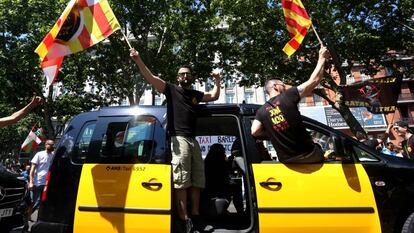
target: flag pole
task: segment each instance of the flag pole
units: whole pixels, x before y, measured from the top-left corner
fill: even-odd
[[[316,36],[321,46],[325,46],[324,45],[321,39],[320,39],[319,35],[315,29],[312,23],[311,25],[312,29]]]
[[[127,43],[130,49],[132,49],[132,47],[127,37],[123,31],[121,27],[121,30],[120,30],[123,36],[123,37]]]

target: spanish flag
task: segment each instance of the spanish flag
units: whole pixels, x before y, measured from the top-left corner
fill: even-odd
[[[301,1],[299,0],[282,0],[282,6],[287,27],[287,29],[289,32],[291,40],[284,46],[283,51],[290,57],[299,47],[308,31],[308,30],[312,23],[310,18],[305,9]]]
[[[35,51],[39,56],[41,60],[41,65],[48,80],[54,80],[58,72],[59,68],[64,56],[81,51],[103,40],[120,28],[120,26],[107,0],[71,0],[60,17],[51,30],[45,37]]]

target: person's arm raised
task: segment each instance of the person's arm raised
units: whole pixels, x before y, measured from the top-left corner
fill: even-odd
[[[31,110],[43,102],[42,98],[39,96],[34,96],[29,104],[28,104],[24,107],[18,111],[9,116],[2,118],[0,118],[0,128],[13,124],[17,123],[17,122],[28,114]]]
[[[302,98],[311,94],[315,87],[319,84],[323,77],[324,67],[326,61],[329,56],[329,52],[326,47],[322,46],[319,51],[319,58],[316,66],[309,79],[305,82],[299,85],[298,88],[299,94],[301,98]]]
[[[215,84],[212,90],[208,92],[204,93],[204,95],[202,99],[203,102],[207,102],[214,101],[218,99],[220,95],[221,83],[221,79],[220,72],[218,71],[213,71],[211,75],[215,80]]]
[[[158,92],[163,93],[164,93],[166,84],[166,82],[157,76],[153,75],[152,73],[145,64],[142,60],[138,52],[133,48],[131,49],[130,50],[130,55],[131,57],[135,62],[138,66],[141,74]]]

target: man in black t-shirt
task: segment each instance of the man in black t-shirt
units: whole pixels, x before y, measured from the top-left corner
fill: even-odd
[[[408,122],[404,121],[398,121],[393,124],[393,129],[403,140],[401,144],[404,152],[403,155],[405,158],[414,159],[414,137],[411,130],[410,131]]]
[[[168,131],[171,138],[172,162],[174,189],[174,197],[179,217],[185,221],[187,230],[191,230],[192,223],[187,212],[187,195],[190,195],[191,205],[191,213],[193,220],[198,219],[199,213],[199,201],[201,189],[205,187],[205,181],[204,166],[199,145],[195,137],[196,115],[196,107],[200,101],[206,102],[218,100],[220,93],[220,76],[219,72],[213,72],[212,75],[215,80],[214,88],[209,92],[204,93],[192,89],[193,77],[191,69],[187,66],[183,66],[178,69],[177,77],[178,85],[168,83],[152,73],[143,62],[139,54],[135,49],[130,49],[130,55],[137,64],[142,75],[157,91],[165,95],[167,100],[167,105]]]
[[[277,79],[271,79],[266,82],[265,87],[266,91],[271,98],[257,111],[255,119],[252,124],[251,132],[254,137],[260,137],[265,135],[269,136],[274,148],[275,148],[279,161],[283,163],[315,163],[323,161],[323,154],[320,147],[314,144],[301,119],[301,115],[298,108],[298,104],[301,98],[310,95],[315,87],[319,84],[323,76],[325,62],[329,56],[329,53],[325,46],[319,50],[319,57],[317,65],[308,81],[305,82],[297,87],[292,87],[287,89],[284,83]]]

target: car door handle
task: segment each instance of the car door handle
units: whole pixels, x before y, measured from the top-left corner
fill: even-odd
[[[260,182],[260,184],[262,187],[267,186],[265,187],[272,186],[280,186],[281,188],[282,184],[281,182],[269,181],[263,181],[265,182]]]
[[[264,181],[259,183],[261,187],[262,187],[269,190],[274,191],[279,191],[281,189],[282,185],[282,183],[281,182],[273,181]]]
[[[158,190],[162,188],[162,183],[158,182],[143,182],[141,183],[143,187],[154,190]]]

